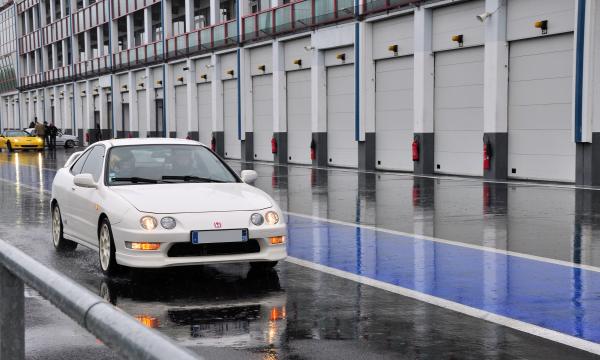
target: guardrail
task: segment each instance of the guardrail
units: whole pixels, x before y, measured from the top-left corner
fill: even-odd
[[[24,284],[34,289],[60,310],[97,338],[124,358],[137,359],[168,359],[189,360],[202,358],[177,345],[165,336],[143,325],[128,315],[118,310],[112,305],[68,278],[44,266],[13,246],[1,240],[0,242],[0,359],[20,360],[25,358],[24,291]]]

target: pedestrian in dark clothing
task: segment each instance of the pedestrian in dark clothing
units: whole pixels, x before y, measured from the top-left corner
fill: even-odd
[[[45,140],[46,145],[50,146],[50,135],[48,123],[45,120],[43,124],[44,128]]]
[[[29,128],[34,128],[35,126],[35,122],[33,121],[29,124]]]
[[[55,149],[56,147],[56,139],[58,132],[58,130],[54,123],[51,123],[48,127],[48,132],[50,140],[49,145],[49,146],[51,149]]]
[[[95,138],[94,140],[95,142],[103,140],[102,139],[102,135],[100,125],[101,124],[97,123],[95,125],[95,132],[94,136]]]

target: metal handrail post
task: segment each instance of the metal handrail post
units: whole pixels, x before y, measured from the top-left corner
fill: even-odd
[[[0,265],[0,359],[22,360],[25,356],[24,295],[24,286],[23,282],[4,267]]]

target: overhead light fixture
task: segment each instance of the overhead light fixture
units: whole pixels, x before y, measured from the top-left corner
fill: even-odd
[[[181,82],[185,81],[184,80],[183,76],[179,76],[178,78],[177,76],[177,81]]]
[[[388,46],[388,51],[390,51],[394,53],[395,54],[399,53],[398,52],[398,46],[399,45],[396,44]]]
[[[228,75],[233,77],[234,75],[234,70],[232,69],[228,69],[230,70],[227,70],[226,74],[228,74]]]
[[[207,80],[207,74],[201,74],[200,77],[202,79],[205,81]]]
[[[481,13],[483,14],[476,15],[476,17],[479,21],[483,23],[484,21],[492,15],[492,13],[485,11],[487,12]]]
[[[539,20],[534,23],[534,27],[542,30],[542,34],[547,34],[548,26],[548,20]]]
[[[263,65],[259,65],[258,68],[259,71],[265,72],[266,71],[266,67],[263,63]]]
[[[298,66],[301,67],[302,65],[302,59],[295,59],[293,62],[293,64]]]
[[[343,63],[346,59],[346,54],[344,53],[339,53],[336,55],[336,59],[341,60]]]
[[[453,41],[458,43],[459,47],[462,47],[464,43],[464,41],[463,43],[464,38],[462,34],[457,34],[459,35],[453,35],[451,39]]]
[[[313,46],[304,46],[304,50],[308,52],[309,51],[311,51],[315,49],[315,47]]]

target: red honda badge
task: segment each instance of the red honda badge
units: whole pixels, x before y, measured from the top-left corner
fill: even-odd
[[[214,223],[213,221],[213,226],[215,229],[219,229],[222,228],[222,223],[219,221],[215,221]]]

